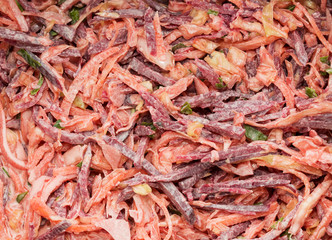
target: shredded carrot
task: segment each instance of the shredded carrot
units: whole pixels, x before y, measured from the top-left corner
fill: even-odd
[[[332,138],[332,34],[330,6],[328,2],[231,0],[227,1],[161,1],[49,0],[3,0],[0,5],[0,239],[104,239],[127,240],[256,239],[275,239],[293,237],[308,239],[328,239],[331,234]]]

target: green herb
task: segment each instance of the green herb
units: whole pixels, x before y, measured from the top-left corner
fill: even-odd
[[[21,12],[25,11],[24,10],[24,9],[20,3],[16,0],[15,1],[16,3]]]
[[[56,121],[54,125],[54,127],[59,128],[57,129],[61,129],[65,128],[60,125],[61,121],[60,119]]]
[[[80,168],[82,167],[83,162],[81,162],[83,161],[79,162],[76,166]]]
[[[328,76],[328,73],[324,71],[321,71],[319,72],[321,76],[326,77]]]
[[[262,202],[258,202],[253,205],[263,205],[263,203]]]
[[[31,57],[31,56],[26,50],[22,49],[21,48],[18,52],[19,55],[23,57],[26,62],[32,67],[35,69],[36,69],[42,65],[37,61]]]
[[[32,186],[30,182],[27,182],[27,184],[30,188]]]
[[[170,214],[175,214],[181,216],[182,215],[180,211],[179,211],[175,208],[173,206],[169,205],[167,208]]]
[[[2,168],[2,169],[9,178],[10,178],[10,176],[7,170],[3,167]]]
[[[326,72],[327,73],[331,75],[332,73],[332,68],[329,68],[325,70]]]
[[[287,239],[290,240],[294,240],[294,238],[293,238],[291,233],[288,232],[289,229],[285,230],[280,236],[282,237],[283,236],[287,236]]]
[[[16,199],[17,202],[20,203],[28,193],[28,191],[24,192],[18,195]]]
[[[330,63],[328,59],[330,57],[326,56],[323,56],[325,57],[320,57],[320,61],[323,63],[325,63],[329,65],[330,65]]]
[[[71,24],[75,24],[79,20],[80,16],[79,8],[75,7],[74,7],[70,10],[69,15],[71,19],[72,19]]]
[[[185,102],[182,106],[180,110],[181,113],[188,115],[192,114],[192,112],[193,112],[189,103],[187,102]]]
[[[219,50],[219,52],[224,53],[224,51],[223,50]]]
[[[59,5],[63,4],[66,0],[58,0],[58,5]]]
[[[40,86],[43,84],[44,80],[43,75],[42,77],[41,73],[37,84]]]
[[[275,229],[277,226],[279,222],[280,224],[281,220],[282,222],[284,218],[282,217],[275,222],[274,223],[271,227],[273,229]]]
[[[154,123],[148,122],[141,122],[141,125],[145,126],[149,126],[151,129],[155,131],[156,129],[156,127],[152,124]]]
[[[50,36],[53,37],[57,36],[59,34],[53,30],[50,31]]]
[[[265,141],[267,140],[267,136],[260,131],[248,125],[244,125],[245,132],[245,136],[253,141],[256,141],[261,140]]]
[[[216,16],[220,13],[217,11],[215,11],[211,9],[209,9],[207,13],[210,14],[216,15]]]
[[[146,126],[153,126],[153,123],[151,122],[141,122],[141,125]]]
[[[317,97],[317,94],[315,90],[311,88],[307,87],[306,86],[305,91],[306,95],[310,98],[312,98]]]
[[[216,84],[216,88],[219,89],[225,88],[226,86],[226,85],[223,81],[221,77],[218,78],[220,82]]]
[[[295,5],[291,5],[287,7],[288,10],[293,11],[295,9]]]
[[[44,79],[42,75],[40,73],[40,76],[37,84],[40,86],[40,87],[32,90],[31,93],[32,96],[36,94],[37,94],[40,89],[41,86],[42,86]]]
[[[152,135],[148,135],[148,136],[150,139],[154,139],[155,135],[153,133]]]
[[[37,89],[35,89],[31,90],[31,93],[29,93],[33,96],[38,93],[39,89],[38,87]]]
[[[20,119],[21,117],[21,113],[18,113],[15,117],[16,119]]]
[[[173,53],[177,50],[182,48],[186,48],[187,46],[186,45],[182,43],[179,43],[177,44],[172,47],[172,51]]]

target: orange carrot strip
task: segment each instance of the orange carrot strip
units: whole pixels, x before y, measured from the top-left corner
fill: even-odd
[[[142,82],[142,78],[138,76],[132,74],[127,70],[125,70],[119,66],[117,66],[113,68],[112,72],[124,83],[133,89],[139,92],[144,92],[148,91],[148,89],[142,85],[138,84],[141,82]]]
[[[15,19],[14,19],[20,27],[21,31],[26,32],[30,31],[27,23],[25,19],[17,5],[14,0],[6,0],[1,4],[8,4],[9,9],[11,10]]]
[[[80,90],[84,82],[88,79],[90,74],[93,70],[94,69],[99,66],[99,64],[105,60],[112,55],[120,50],[118,47],[111,47],[98,54],[91,59],[84,66],[77,76],[75,78],[71,84],[63,102],[60,107],[64,110],[64,115],[67,116],[69,115],[70,108],[77,94]]]
[[[311,194],[305,199],[304,200],[299,207],[292,221],[292,224],[289,231],[292,234],[297,234],[307,218],[312,209],[314,208],[319,201],[322,196],[326,193],[332,184],[331,176],[328,174],[325,178],[323,182],[319,184]]]
[[[305,189],[303,197],[306,198],[310,193],[310,184],[309,180],[310,180],[306,175],[300,172],[293,169],[288,169],[285,171],[295,175],[297,177],[302,180],[305,186]]]
[[[332,206],[330,206],[325,214],[323,218],[320,222],[320,223],[314,231],[312,235],[310,236],[309,240],[312,240],[321,239],[321,237],[325,234],[327,226],[331,223],[332,219]]]
[[[26,169],[27,167],[26,163],[23,161],[15,157],[13,153],[11,151],[8,144],[7,139],[7,133],[6,126],[5,115],[3,107],[1,103],[0,104],[0,147],[1,153],[5,160],[14,167],[20,169]]]
[[[66,229],[66,232],[76,233],[87,232],[97,231],[103,229],[100,227],[96,227],[96,226],[92,224],[82,225],[75,224]]]
[[[167,93],[170,99],[172,99],[176,97],[186,90],[189,85],[193,82],[194,76],[190,75],[190,76],[179,79],[177,82],[170,86],[169,86],[157,89],[159,90],[154,91],[154,95],[156,96],[160,96],[165,92]]]
[[[159,15],[157,11],[154,17],[153,22],[155,32],[155,36],[157,52],[157,56],[161,56],[162,55],[166,52],[166,48],[164,44],[163,37],[160,24]]]
[[[20,178],[18,174],[10,167],[8,167],[8,172],[12,181],[13,181],[15,188],[16,191],[19,192],[24,192],[25,190],[22,183]]]
[[[130,18],[124,18],[124,21],[126,25],[128,33],[127,40],[127,45],[130,47],[135,47],[137,44],[137,32],[135,28],[135,23],[134,19]]]
[[[173,225],[171,220],[170,215],[167,208],[162,200],[152,193],[149,194],[149,195],[153,201],[157,203],[158,205],[163,211],[165,215],[166,221],[168,225],[168,230],[167,234],[164,239],[165,240],[169,240],[171,238],[173,229]]]
[[[223,216],[218,219],[218,223],[222,224],[226,226],[230,226],[243,222],[258,218],[269,214],[274,212],[277,208],[279,206],[277,202],[271,203],[269,211],[265,213],[259,213],[255,215],[249,215],[235,214],[231,214]]]
[[[127,178],[131,178],[134,174],[138,172],[136,169],[131,169],[127,170],[121,169],[116,169],[109,174],[102,180],[101,187],[97,190],[96,191],[88,202],[84,209],[85,212],[88,212],[89,210],[93,205],[97,204],[103,200],[106,196],[109,191],[113,188],[121,181]]]
[[[47,206],[45,202],[43,202],[40,198],[36,197],[35,197],[31,199],[30,204],[31,208],[38,214],[43,217],[49,220],[54,222],[58,222],[63,220],[65,219],[61,217],[56,214],[51,208]]]
[[[305,117],[310,116],[314,116],[320,114],[327,113],[331,113],[332,111],[332,103],[330,102],[319,102],[321,103],[313,104],[313,105],[310,109],[306,109],[300,112],[295,113],[285,118],[283,118],[264,124],[255,123],[255,122],[249,120],[245,120],[245,123],[253,126],[266,128],[268,129],[277,128],[281,128],[286,127],[296,122]]]
[[[279,88],[286,100],[286,103],[289,108],[294,108],[295,103],[294,94],[291,89],[286,83],[285,80],[278,76],[274,82],[275,85]]]
[[[55,177],[61,175],[68,175],[77,174],[77,172],[78,170],[76,166],[66,166],[68,167],[63,167],[57,168],[53,170],[53,176]]]
[[[314,19],[310,13],[308,12],[304,6],[297,2],[295,2],[296,7],[302,11],[305,16],[306,16],[309,21],[309,22],[312,26],[314,31],[318,38],[327,49],[331,52],[332,52],[332,45],[327,41],[318,27]]]
[[[267,45],[279,39],[279,37],[272,36],[268,37],[263,36],[259,36],[250,40],[238,43],[231,43],[221,42],[220,44],[220,48],[228,48],[231,46],[238,48],[242,50],[253,50],[263,45]]]

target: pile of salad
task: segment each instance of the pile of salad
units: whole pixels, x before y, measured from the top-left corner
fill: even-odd
[[[142,240],[205,240],[214,239],[305,240],[332,239],[332,1],[326,0],[120,0],[1,0],[0,8],[0,240],[68,240],[81,239]]]

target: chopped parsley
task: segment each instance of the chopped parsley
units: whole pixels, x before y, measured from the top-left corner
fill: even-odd
[[[211,9],[209,9],[207,13],[209,14],[216,15],[216,16],[220,13],[217,11],[215,11]]]
[[[256,129],[255,128],[248,125],[244,125],[245,132],[245,136],[248,138],[253,141],[258,141],[260,140],[265,141],[267,140],[267,136],[260,131]]]
[[[221,89],[226,87],[226,85],[223,81],[221,77],[217,78],[219,79],[219,83],[218,83],[215,85],[217,89]]]
[[[306,86],[305,91],[306,95],[310,98],[313,98],[318,96],[315,90],[311,88],[307,87]]]
[[[17,202],[20,203],[28,193],[28,191],[24,192],[18,195],[16,199]]]
[[[58,0],[58,5],[59,5],[63,4],[66,0]]]
[[[56,121],[54,125],[54,127],[59,128],[57,129],[61,129],[65,128],[60,125],[61,121],[60,119]]]
[[[57,36],[59,34],[53,30],[50,31],[50,36],[53,37]]]
[[[328,73],[324,71],[321,71],[319,72],[321,76],[326,77],[329,75]]]
[[[332,73],[332,68],[329,68],[325,70],[325,72],[331,75]]]
[[[35,69],[36,69],[42,65],[36,60],[24,49],[20,49],[17,53],[24,58],[24,59],[29,65]]]
[[[170,214],[175,214],[181,216],[182,215],[180,211],[179,211],[175,208],[173,206],[169,205],[167,208]]]
[[[2,168],[2,169],[6,175],[10,178],[10,176],[7,170],[3,167]]]
[[[76,7],[74,7],[70,10],[69,15],[71,19],[72,19],[71,24],[75,24],[77,21],[78,23],[78,21],[80,17],[80,13],[79,11],[80,9]]]
[[[21,12],[25,11],[24,10],[23,6],[16,0],[15,1],[16,3]]]
[[[39,88],[36,88],[31,91],[31,95],[33,96],[33,95],[37,94],[40,89],[41,85],[42,86],[44,79],[42,75],[40,73],[40,75],[37,85],[38,83]]]
[[[185,102],[182,106],[180,110],[181,113],[188,115],[192,114],[192,112],[193,112],[189,103],[187,102]]]
[[[187,46],[186,45],[182,43],[179,43],[177,44],[172,47],[172,51],[173,53],[177,50],[182,48],[186,48]]]
[[[330,57],[326,56],[323,56],[325,57],[320,57],[320,61],[323,63],[330,65],[330,62],[328,58]]]
[[[287,7],[288,10],[293,11],[295,9],[295,5],[291,5]]]
[[[141,122],[141,125],[145,126],[149,126],[151,129],[155,131],[156,129],[156,128],[153,124],[152,122]]]
[[[276,228],[279,222],[280,224],[281,220],[282,222],[284,218],[282,216],[281,218],[274,222],[272,226],[271,227],[272,229],[276,229]]]
[[[291,233],[288,232],[288,228],[287,230],[283,232],[280,236],[282,237],[283,236],[287,236],[287,239],[290,240],[294,240],[294,238],[293,238]]]

